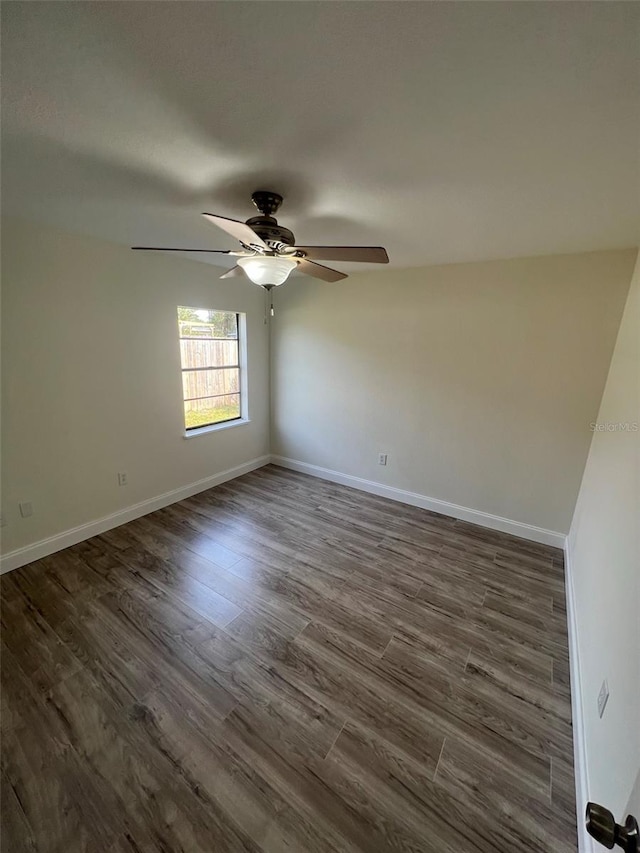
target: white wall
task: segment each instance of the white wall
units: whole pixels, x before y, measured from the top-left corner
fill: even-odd
[[[635,257],[633,250],[406,270],[362,272],[334,285],[296,277],[276,293],[277,313],[272,331],[272,452],[552,530],[567,531],[591,435],[587,426],[595,417]],[[268,343],[261,290],[239,280],[220,282],[215,268],[171,256],[133,253],[125,247],[7,219],[3,224],[3,392],[2,471],[3,553],[24,546],[270,453]],[[248,312],[250,424],[184,440],[175,310],[180,303]],[[21,519],[16,505],[23,500],[33,501],[34,517]],[[390,453],[387,469],[375,464],[378,450]],[[127,470],[130,485],[118,488],[116,472]]]
[[[628,250],[411,269],[362,272],[335,284],[295,279],[277,291],[277,314],[272,334],[272,453],[553,531],[567,533],[591,438],[589,423],[595,419],[637,251]],[[379,450],[390,454],[387,468],[376,465]]]
[[[243,280],[220,281],[217,268],[171,256],[131,252],[128,248],[6,219],[2,231],[2,511],[7,524],[2,530],[5,553],[242,464],[269,453],[268,332],[264,323],[263,292]],[[176,308],[177,304],[247,312],[250,423],[185,440]],[[18,513],[18,501],[32,500],[34,516],[23,520]],[[117,471],[127,471],[130,485],[118,487]]]
[[[613,810],[619,821],[630,808],[640,820],[640,785],[636,779],[640,768],[640,431],[594,431],[568,541],[581,677],[581,696],[575,697],[581,704],[586,746],[587,796]],[[597,424],[640,423],[640,262],[636,268],[619,332],[597,420]],[[597,714],[597,696],[604,678],[608,680],[610,697],[602,719]]]

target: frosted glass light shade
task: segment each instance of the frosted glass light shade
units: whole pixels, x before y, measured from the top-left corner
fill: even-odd
[[[238,259],[238,265],[242,267],[249,279],[256,284],[262,286],[269,285],[278,286],[284,283],[297,264],[295,260],[287,258],[268,256],[255,256]]]

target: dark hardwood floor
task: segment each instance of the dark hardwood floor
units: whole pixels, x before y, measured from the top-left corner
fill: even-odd
[[[2,779],[3,851],[221,853],[228,851],[411,851],[415,853],[576,852],[576,832],[563,559],[560,551],[270,466],[7,574],[2,579]]]

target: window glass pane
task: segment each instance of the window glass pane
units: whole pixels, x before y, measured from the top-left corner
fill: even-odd
[[[239,379],[239,368],[226,368],[217,370],[183,371],[183,400],[202,397],[211,397],[236,393],[240,392]]]
[[[238,365],[238,340],[180,339],[182,365],[183,369],[187,368]]]
[[[180,337],[209,338],[238,339],[237,315],[233,312],[228,312],[178,307]]]
[[[240,417],[240,398],[238,393],[224,396],[184,402],[185,416],[185,422],[187,429],[218,423]]]
[[[181,359],[185,424],[188,429],[240,418],[242,408],[240,390],[240,348],[238,315],[234,312],[178,306],[179,343]]]

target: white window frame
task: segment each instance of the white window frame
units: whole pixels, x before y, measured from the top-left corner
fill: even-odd
[[[240,418],[190,429],[186,428],[184,417],[184,393],[181,394],[182,417],[183,427],[183,438],[188,439],[205,434],[244,425],[250,423],[248,401],[248,382],[247,329],[246,314],[232,309],[214,308],[194,308],[194,310],[204,310],[223,311],[227,313],[236,313],[238,320],[238,349],[240,380]],[[180,354],[180,386],[182,392],[182,358]],[[180,335],[178,335],[178,346],[180,346]]]

